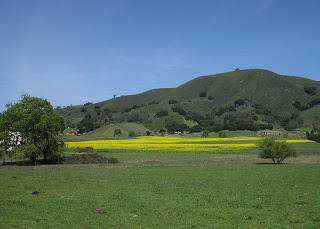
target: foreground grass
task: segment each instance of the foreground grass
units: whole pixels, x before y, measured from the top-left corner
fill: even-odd
[[[117,157],[123,163],[115,165],[52,165],[30,166],[0,166],[0,228],[144,228],[320,228],[320,181],[320,157],[316,155],[302,156],[296,159],[287,160],[287,165],[259,164],[264,161],[253,155],[175,154],[128,153],[104,153],[104,157]],[[39,194],[32,194],[35,190]]]

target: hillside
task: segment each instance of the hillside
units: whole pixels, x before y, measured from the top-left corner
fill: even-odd
[[[181,124],[185,123],[185,119],[193,120],[198,123],[202,120],[211,118],[216,123],[224,125],[226,121],[240,121],[229,117],[243,112],[242,118],[258,124],[270,124],[278,128],[288,126],[292,129],[299,127],[309,127],[313,121],[317,121],[320,117],[318,106],[320,99],[320,82],[300,77],[279,75],[270,71],[258,69],[249,69],[198,77],[176,88],[150,90],[141,94],[118,97],[95,104],[89,104],[58,109],[59,113],[64,116],[68,126],[79,126],[79,122],[85,123],[89,120],[93,125],[87,131],[92,130],[111,123],[120,123],[133,122],[140,123],[152,130],[157,131],[162,128],[167,128],[171,120]],[[155,117],[160,110],[168,111],[164,117]]]

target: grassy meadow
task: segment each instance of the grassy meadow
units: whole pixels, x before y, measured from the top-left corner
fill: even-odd
[[[161,153],[134,151],[118,151],[98,152],[108,158],[113,157],[121,160],[120,164],[102,164],[17,166],[7,165],[0,166],[0,228],[320,228],[320,155],[318,143],[300,142],[293,144],[302,152],[300,157],[285,160],[285,164],[275,165],[257,157],[256,151],[239,151],[235,155],[231,152],[226,154],[214,153],[192,153],[188,152],[174,153]],[[206,139],[200,139],[195,145],[206,144]],[[73,151],[67,151],[66,155],[77,154]],[[228,145],[238,141],[229,140]],[[174,142],[173,144],[186,144]]]

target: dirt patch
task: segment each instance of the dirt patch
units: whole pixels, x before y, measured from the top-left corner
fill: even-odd
[[[114,164],[119,163],[119,162],[120,161],[115,158],[106,158],[102,156],[95,154],[85,154],[81,155],[75,155],[67,157],[63,157],[61,161],[64,164],[103,164],[110,163]]]
[[[96,207],[98,208],[94,208],[93,211],[94,214],[107,214],[109,213],[105,211],[103,207]]]

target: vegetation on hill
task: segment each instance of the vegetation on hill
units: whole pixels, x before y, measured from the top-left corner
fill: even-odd
[[[240,70],[219,74],[199,77],[173,89],[157,89],[134,95],[117,97],[97,104],[87,103],[82,106],[72,106],[56,110],[65,117],[67,127],[77,128],[80,133],[89,132],[109,124],[132,123],[139,123],[154,132],[164,128],[169,132],[186,130],[192,132],[205,130],[218,132],[222,130],[250,130],[254,131],[265,129],[282,128],[286,130],[293,130],[299,128],[311,128],[311,123],[320,118],[319,110],[320,100],[320,82],[298,77],[280,75],[266,70],[254,69]],[[186,122],[192,122],[196,127],[192,131]]]

